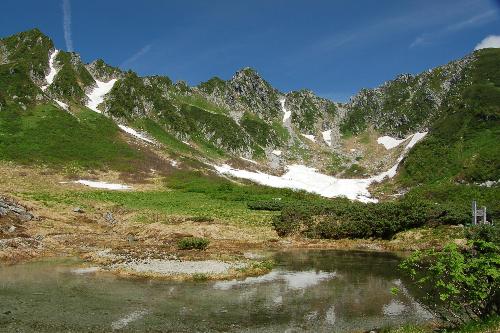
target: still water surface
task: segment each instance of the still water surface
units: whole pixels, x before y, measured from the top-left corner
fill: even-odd
[[[230,281],[206,282],[178,282],[122,279],[109,274],[75,270],[75,261],[47,261],[11,266],[0,266],[0,332],[179,332],[362,332],[371,329],[425,321],[430,319],[429,315],[419,304],[405,282],[401,280],[397,267],[399,259],[389,254],[343,251],[296,251],[280,252],[273,256],[278,265],[273,271],[263,276]],[[396,296],[390,292],[391,287],[398,287],[401,292]]]

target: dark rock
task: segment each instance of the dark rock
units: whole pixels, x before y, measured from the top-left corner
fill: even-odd
[[[34,217],[26,208],[16,203],[11,200],[4,197],[0,197],[0,216],[9,216],[13,217],[22,221],[28,221],[33,219]]]

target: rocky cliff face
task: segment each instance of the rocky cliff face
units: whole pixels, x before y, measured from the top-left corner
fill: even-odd
[[[298,91],[294,91],[286,94],[285,107],[291,114],[292,123],[303,133],[315,133],[319,131],[324,131],[330,129],[334,123],[334,119],[343,115],[338,112],[339,106],[335,103],[329,100],[316,96],[311,90],[302,90]]]
[[[97,80],[105,82],[109,81],[112,79],[120,79],[124,77],[125,73],[118,68],[109,65],[105,63],[101,58],[90,63],[85,65],[86,68],[91,75]]]
[[[229,110],[232,116],[235,120],[239,120],[247,110],[268,121],[278,118],[281,112],[279,100],[279,92],[270,85],[267,81],[263,80],[255,70],[250,68],[245,68],[235,73],[236,74],[228,81],[223,81],[217,78],[212,79],[199,85],[199,89],[203,94],[207,98],[214,103]]]

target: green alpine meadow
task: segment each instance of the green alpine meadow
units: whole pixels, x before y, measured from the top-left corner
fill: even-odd
[[[284,41],[304,36],[281,34],[274,44],[251,29],[243,33],[233,18],[208,23],[228,33],[224,48],[209,47],[199,54],[182,53],[200,38],[161,46],[170,50],[162,55],[157,37],[147,36],[143,26],[133,35],[115,32],[115,39],[105,41],[111,49],[140,37],[149,43],[121,64],[111,56],[109,62],[100,42],[73,48],[73,41],[86,33],[78,27],[71,36],[71,5],[75,27],[82,4],[64,0],[56,10],[62,11],[64,40],[50,28],[34,28],[0,37],[0,332],[410,332],[500,332],[500,37],[492,35],[461,57],[451,48],[439,65],[398,75],[371,88],[360,88],[347,99],[337,99],[315,89],[283,89],[283,84],[273,85],[277,70],[262,70],[273,75],[267,81],[258,66],[230,70],[244,43],[262,43],[271,53],[253,56],[274,66],[281,64],[295,68],[281,74],[286,80],[301,72],[300,61],[292,56],[276,59],[272,53]],[[417,52],[459,32],[496,24],[497,8],[431,33],[423,33],[403,52]],[[144,21],[142,15],[156,6],[166,12],[165,3],[143,8],[136,24],[178,25],[170,33],[191,34],[184,25],[198,28],[201,23],[176,21],[199,11],[172,2],[168,10],[187,10],[172,22]],[[331,47],[348,47],[353,39],[362,37],[359,32],[310,45],[300,43],[301,56],[312,57]],[[198,61],[216,74],[218,66],[226,66],[219,76],[206,76],[197,83],[180,79],[178,73],[196,71]],[[171,77],[165,75],[175,62],[174,51],[186,57]],[[388,74],[402,67],[394,55],[379,66],[394,63]],[[351,84],[351,78],[328,77],[332,85]],[[117,29],[125,23],[111,20],[94,23]],[[306,65],[320,77],[323,61]],[[258,4],[247,5],[249,19],[258,19],[253,11]],[[305,34],[323,19],[309,26],[297,19]],[[237,4],[225,8],[191,1],[224,12]],[[150,67],[139,66],[141,57],[151,59]],[[366,62],[379,56],[365,52]],[[160,58],[167,67],[153,65]],[[284,14],[296,7],[289,2]],[[111,15],[109,3],[101,9]],[[407,20],[409,30],[418,21]],[[264,34],[273,34],[273,22]]]

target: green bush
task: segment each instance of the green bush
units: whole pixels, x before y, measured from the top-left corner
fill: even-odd
[[[194,216],[189,218],[189,220],[193,222],[203,222],[210,223],[214,221],[214,218],[207,216]]]
[[[282,210],[285,205],[286,204],[282,202],[277,200],[264,200],[260,201],[256,201],[248,202],[247,205],[249,209],[254,210],[278,211]]]
[[[295,205],[284,206],[280,215],[274,218],[273,225],[279,236],[285,236],[295,232],[299,232],[308,237],[333,239],[352,238],[376,238],[389,239],[397,232],[424,225],[465,224],[470,220],[467,209],[446,204],[438,204],[413,197],[392,202],[376,203],[378,204],[354,202],[344,199],[335,199],[328,203]]]
[[[205,238],[191,237],[185,237],[178,241],[177,245],[180,250],[189,250],[194,249],[201,250],[205,250],[208,246],[210,242],[209,240]]]
[[[468,248],[460,249],[455,243],[449,243],[441,252],[433,249],[425,251],[418,251],[401,263],[400,267],[425,291],[424,300],[426,306],[446,323],[456,327],[473,320],[479,320],[493,313],[497,313],[500,306],[500,248],[492,243],[480,240],[470,242]]]
[[[203,282],[208,280],[208,276],[206,274],[202,273],[196,273],[192,275],[192,276],[193,281],[199,282]]]
[[[496,245],[496,246],[500,246],[500,225],[496,224],[494,225],[478,225],[470,227],[466,229],[466,237],[471,240],[476,241],[483,241],[490,242]]]

